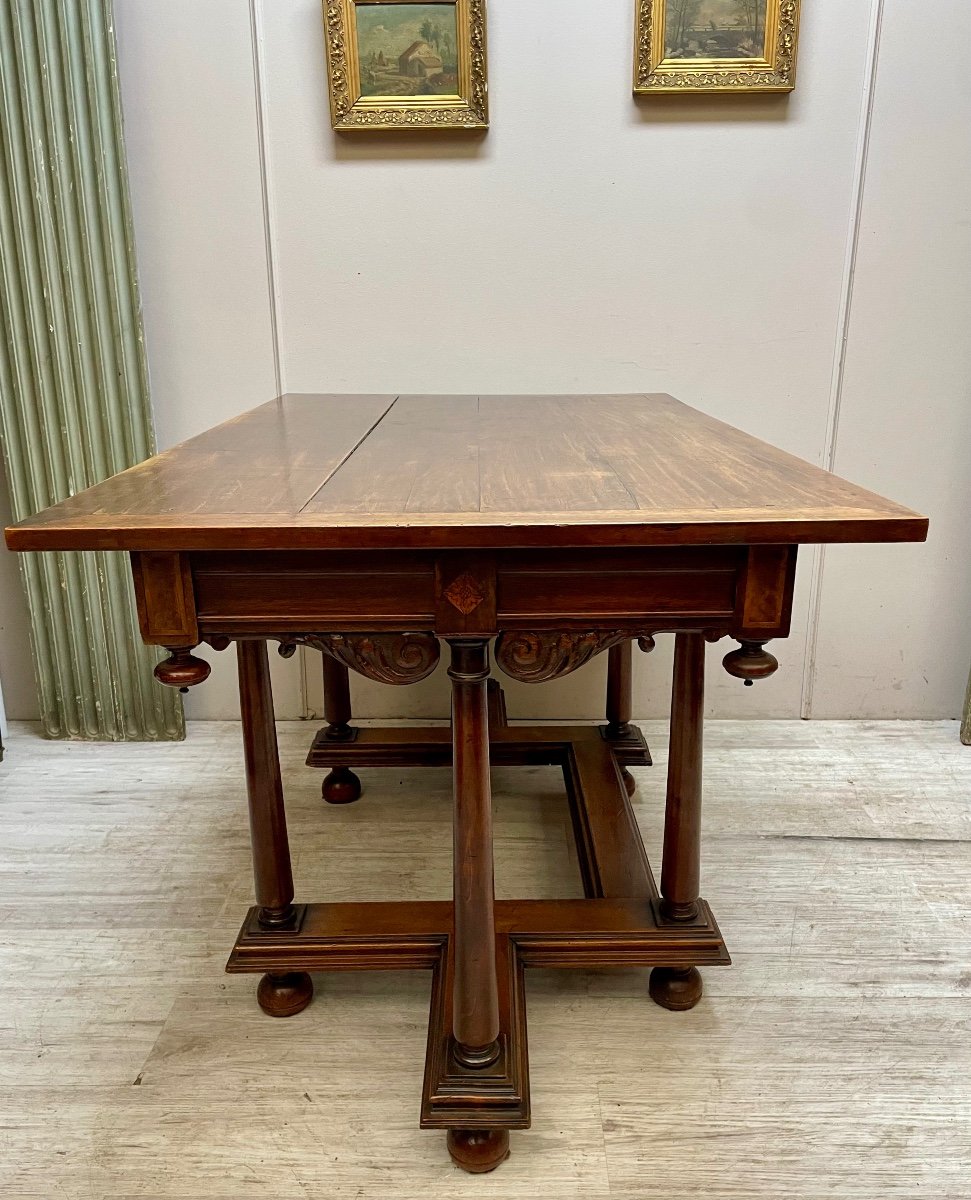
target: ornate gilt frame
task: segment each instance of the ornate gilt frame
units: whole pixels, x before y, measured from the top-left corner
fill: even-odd
[[[482,130],[488,127],[486,35],[486,0],[427,0],[433,3],[452,4],[456,10],[458,37],[458,95],[402,97],[362,96],[357,41],[356,9],[360,5],[372,3],[412,3],[416,0],[323,0],[333,128],[338,131],[382,131],[404,129]]]
[[[757,59],[677,59],[665,57],[665,30],[666,0],[637,0],[637,16],[635,42],[634,93],[640,95],[716,92],[751,93],[779,93],[792,91],[795,85],[800,0],[767,0],[766,23],[766,57]]]

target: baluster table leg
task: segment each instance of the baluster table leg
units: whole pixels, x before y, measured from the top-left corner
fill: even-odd
[[[293,901],[294,892],[266,643],[262,641],[241,641],[237,645],[240,700],[256,896],[260,925],[267,931],[292,929],[296,916]],[[302,971],[283,974],[267,974],[262,979],[257,992],[259,1005],[269,1015],[283,1017],[295,1015],[308,1005],[314,992],[310,976]]]
[[[451,640],[450,678],[452,682],[454,889],[454,988],[452,1004],[453,1057],[462,1068],[480,1071],[495,1062],[501,1053],[494,905],[494,880],[487,685],[489,674],[488,639]],[[508,1130],[451,1129],[447,1140],[452,1159],[466,1170],[485,1171],[495,1167],[508,1156]]]
[[[354,733],[349,724],[352,716],[348,667],[325,653],[323,657],[323,668],[325,715],[328,725],[325,735],[329,742],[352,741]],[[361,784],[359,778],[346,766],[336,766],[328,773],[322,784],[322,797],[329,804],[350,804],[361,797]]]
[[[623,738],[629,734],[632,711],[632,645],[629,640],[609,649],[608,657],[607,696],[606,700],[607,738]],[[622,766],[621,773],[628,795],[632,796],[636,788],[636,781],[628,769]]]

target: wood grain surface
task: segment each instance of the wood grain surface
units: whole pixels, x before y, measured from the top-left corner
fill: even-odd
[[[450,1165],[439,1135],[416,1128],[430,986],[426,973],[318,975],[319,1001],[286,1023],[270,1020],[256,1006],[252,977],[224,975],[225,957],[253,894],[238,723],[195,723],[186,743],[161,746],[51,742],[14,725],[1,782],[0,1099],[4,1111],[0,1187],[4,1200],[213,1200],[323,1198],[338,1200],[698,1200],[967,1200],[971,1145],[971,1040],[968,1036],[971,867],[971,762],[951,723],[747,722],[711,722],[706,729],[706,816],[703,887],[733,948],[733,968],[706,971],[706,998],[690,1013],[670,1014],[648,1001],[646,970],[527,973],[534,1128],[512,1135],[512,1158],[495,1176],[473,1181]],[[298,899],[448,899],[451,888],[451,782],[448,769],[366,769],[367,805],[321,810],[320,773],[305,769],[306,725],[279,725]],[[498,896],[581,897],[559,769],[499,766],[493,772]],[[658,767],[631,767],[640,785],[632,803],[650,849],[659,847],[663,822],[666,721],[646,724]]]
[[[588,546],[897,541],[923,541],[928,522],[922,517],[663,395],[536,397],[287,395],[155,457],[6,531],[10,549],[259,549]]]

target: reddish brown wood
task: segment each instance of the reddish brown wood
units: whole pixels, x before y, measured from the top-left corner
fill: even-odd
[[[502,941],[508,938],[522,967],[572,970],[665,965],[682,969],[692,965],[726,965],[731,963],[722,936],[707,904],[701,900],[696,920],[676,922],[664,918],[653,896],[566,900],[513,900],[496,902],[497,962],[508,963]],[[230,973],[314,971],[369,971],[439,969],[450,959],[449,942],[453,935],[453,905],[445,901],[311,904],[300,910],[297,926],[288,931],[268,931],[259,922],[259,909],[250,909],[226,967]],[[441,1014],[432,1021],[441,1038],[440,1062],[457,1066],[448,1050],[452,1029],[452,980],[442,975]],[[500,998],[500,1029],[506,1039],[514,1033],[518,1020],[508,1015],[517,1005],[505,966],[497,975]],[[472,1088],[476,1079],[494,1079],[504,1073],[499,1067],[482,1073],[475,1068],[462,1076]],[[473,1096],[469,1102],[469,1124],[478,1107]]]
[[[504,693],[497,680],[489,679],[487,687],[488,713],[490,737],[493,731],[498,731],[506,728],[508,723]]]
[[[671,920],[692,920],[697,915],[700,880],[700,859],[705,641],[701,634],[678,634],[676,641],[661,885],[662,913]]]
[[[267,649],[264,641],[240,642],[237,649],[242,728],[258,917],[261,929],[286,931],[295,927],[298,913],[293,904],[294,891],[275,726]],[[256,996],[265,1013],[278,1017],[294,1015],[306,1007],[312,997],[312,982],[307,974],[270,971],[261,983]]]
[[[679,1012],[691,1009],[699,1002],[703,994],[703,981],[700,973],[695,966],[679,968],[665,966],[652,969],[649,984],[649,992],[655,1003],[671,1011]]]
[[[498,633],[497,614],[497,586],[496,563],[494,556],[479,551],[474,553],[454,552],[437,555],[435,566],[435,627],[439,636],[492,636]]]
[[[457,635],[473,630],[484,635],[497,631],[629,631],[631,637],[650,631],[720,626],[724,633],[742,624],[742,583],[748,560],[744,547],[708,547],[583,550],[502,551],[494,555],[435,555],[419,551],[388,551],[377,557],[371,552],[200,552],[190,555],[199,620],[207,632],[276,636],[285,617],[287,631],[390,632],[435,628],[440,637]],[[437,590],[443,582],[463,608],[485,593],[487,599],[465,614]],[[474,577],[467,564],[482,559]],[[457,576],[442,572],[466,564]],[[495,599],[490,598],[494,575]]]
[[[609,649],[606,708],[607,726],[607,737],[622,738],[628,736],[632,714],[632,647],[629,639]]]
[[[325,711],[325,717],[328,723],[325,735],[329,741],[347,741],[353,739],[353,732],[350,726],[352,715],[348,667],[328,654],[322,655]]]
[[[739,582],[739,593],[733,632],[739,639],[766,640],[771,637],[788,637],[790,630],[789,624],[796,573],[797,547],[791,545],[759,546],[749,547],[745,568]]]
[[[337,659],[341,664],[374,681],[395,686],[404,686],[421,681],[433,673],[439,662],[440,652],[438,639],[428,633],[370,633],[366,634],[317,633],[296,635],[292,640],[312,646]]]
[[[609,744],[603,739],[588,738],[571,742],[563,763],[564,773],[574,824],[574,831],[586,894],[592,897],[657,897],[657,891],[626,789],[621,784],[620,768]]]
[[[160,672],[170,683],[198,682],[206,666],[190,654],[194,645],[237,640],[257,901],[233,953],[230,970],[266,972],[259,1001],[274,1016],[298,1012],[312,994],[309,970],[432,969],[434,981],[421,1124],[451,1130],[450,1149],[465,1169],[484,1169],[502,1159],[507,1130],[530,1124],[523,976],[524,967],[651,966],[653,999],[674,1010],[694,1005],[702,992],[698,966],[728,961],[721,935],[698,891],[704,641],[731,635],[743,644],[728,663],[749,680],[775,662],[763,644],[788,633],[798,543],[924,540],[927,520],[665,397],[287,397],[263,407],[7,530],[13,550],[130,550],[143,637],[174,652]],[[351,718],[336,674],[328,722],[342,737],[319,734],[310,755],[347,783],[350,765],[455,765],[455,887],[453,904],[295,906],[265,648],[266,639],[320,646],[352,668],[396,684],[422,677],[434,667],[438,637],[452,640],[454,720],[450,731],[366,731],[342,741]],[[491,698],[493,762],[556,763],[564,769],[585,893],[584,901],[493,901],[487,639],[496,633],[504,647],[530,637],[555,651],[534,675],[544,679],[582,661],[589,647],[612,648],[606,729],[506,729],[498,692]],[[659,899],[617,765],[650,761],[643,739],[630,724],[629,640],[676,632],[675,688],[661,892]]]
[[[609,649],[606,709],[607,724],[605,732],[609,740],[628,738],[632,731],[631,721],[632,711],[632,645],[630,639]],[[621,774],[628,795],[633,796],[637,784],[630,771],[623,767]]]
[[[292,925],[295,918],[293,883],[266,644],[260,640],[237,643],[242,730],[253,854],[256,899],[260,910],[260,923],[267,928],[280,928]]]
[[[154,675],[157,681],[165,686],[176,688],[185,693],[191,687],[203,683],[211,674],[211,667],[208,662],[191,653],[194,646],[188,647],[167,647],[170,651],[169,657],[159,662],[154,669]]]
[[[328,724],[322,734],[330,743],[345,743],[353,740],[356,732],[349,726],[352,716],[348,668],[328,654],[322,654],[325,715]],[[346,765],[341,764],[333,767],[322,782],[322,797],[327,803],[339,805],[352,803],[359,799],[362,791],[360,780]]]
[[[926,519],[663,395],[548,397],[283,397],[22,522],[7,532],[9,548],[19,550],[123,549],[143,551],[449,548],[766,545],[830,542],[924,540]]]
[[[428,1038],[421,1108],[421,1127],[427,1129],[527,1129],[531,1125],[526,1024],[525,981],[515,939],[505,933],[496,938],[495,955],[498,994],[499,1052],[490,1064],[467,1066],[456,1057],[453,1033],[456,951],[456,938],[448,937],[441,960],[433,974]]]
[[[296,1015],[309,1005],[313,997],[313,984],[309,974],[300,972],[284,974],[265,974],[258,985],[257,998],[260,1008],[268,1015],[278,1018],[286,1018]]]
[[[770,653],[764,649],[765,642],[742,641],[740,647],[725,656],[722,663],[729,674],[744,681],[746,686],[752,686],[755,681],[771,677],[778,669],[778,660]]]
[[[142,638],[146,643],[166,646],[179,645],[195,646],[200,640],[195,608],[193,581],[187,555],[171,553],[133,552],[130,557],[135,587],[136,604]]]
[[[488,643],[486,639],[451,641],[452,719],[453,730],[455,982],[453,1000],[454,1055],[461,1065],[474,1068],[487,1066],[499,1057],[499,1015],[495,957],[494,882],[487,687],[489,672]]]
[[[505,674],[521,682],[534,684],[547,682],[570,674],[610,647],[628,639],[628,635],[621,631],[552,632],[522,631],[501,634],[496,642],[496,663]]]
[[[447,1147],[452,1160],[465,1171],[476,1174],[489,1172],[495,1169],[509,1157],[509,1131],[505,1129],[487,1129],[483,1130],[449,1129],[447,1136]]]
[[[323,781],[321,787],[322,797],[327,804],[338,805],[344,805],[353,803],[360,799],[362,792],[361,780],[347,767],[339,766],[332,769]]]

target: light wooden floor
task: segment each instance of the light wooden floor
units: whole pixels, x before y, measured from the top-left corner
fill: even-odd
[[[195,725],[186,744],[157,747],[46,744],[25,727],[14,729],[0,782],[0,1195],[16,1198],[200,1198],[442,1200],[461,1197],[709,1200],[908,1197],[947,1200],[971,1197],[971,755],[959,745],[957,724],[786,723],[717,723],[708,727],[704,887],[735,958],[735,966],[706,972],[707,996],[692,1013],[671,1015],[647,1000],[645,973],[532,973],[528,978],[534,1129],[513,1136],[513,1158],[493,1176],[471,1178],[450,1167],[442,1135],[417,1130],[428,990],[425,974],[319,977],[315,1005],[290,1022],[266,1019],[254,1004],[255,978],[223,975],[223,963],[251,894],[238,730],[231,724]],[[320,805],[318,775],[301,766],[312,729],[293,723],[280,728],[300,898],[448,897],[450,854],[448,772],[366,772],[367,799],[343,811]],[[557,771],[522,768],[496,771],[498,890],[503,897],[579,895]],[[650,848],[657,846],[663,795],[664,727],[646,725],[659,766],[638,772],[637,810]]]

